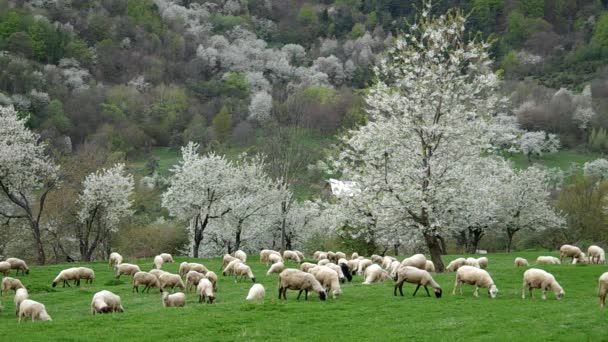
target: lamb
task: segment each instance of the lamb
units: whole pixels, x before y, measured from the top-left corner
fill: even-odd
[[[123,259],[123,258],[120,254],[116,252],[112,252],[110,255],[109,259],[108,264],[109,267],[113,267],[122,263]]]
[[[260,284],[254,284],[250,289],[246,298],[247,301],[259,301],[264,299],[265,295],[265,288]]]
[[[186,288],[184,283],[180,276],[176,274],[166,273],[159,276],[160,288],[162,290],[168,287],[169,287],[173,290],[176,286],[183,290]]]
[[[300,263],[301,261],[300,257],[298,256],[296,252],[289,250],[285,250],[283,253],[283,259],[286,260],[291,260],[297,263]]]
[[[318,265],[322,266],[327,264],[331,262],[330,260],[326,258],[327,259],[322,259],[318,261],[317,265]]]
[[[279,262],[283,262],[283,259],[281,255],[279,254],[274,254],[274,253],[270,255],[269,258],[270,263],[274,264]]]
[[[49,314],[48,314],[44,305],[38,302],[28,299],[24,299],[19,306],[18,321],[20,323],[22,318],[31,317],[32,321],[36,320],[45,321],[52,321],[52,319]]]
[[[400,267],[397,273],[397,278],[396,283],[394,289],[394,296],[398,295],[397,294],[397,288],[403,297],[403,290],[402,292],[403,283],[406,282],[414,284],[418,284],[413,294],[415,296],[420,286],[424,286],[428,296],[430,297],[430,294],[426,285],[430,285],[433,289],[437,298],[441,298],[442,294],[442,290],[440,286],[432,277],[429,272],[425,270],[421,270],[415,267],[409,266],[403,266],[405,267]]]
[[[517,267],[524,267],[529,266],[529,265],[528,261],[524,258],[520,257],[516,257],[514,261],[514,266]]]
[[[378,255],[374,254],[369,258],[371,259],[373,263],[379,264],[381,265],[383,261],[383,257],[382,257]]]
[[[240,260],[234,257],[229,254],[225,254],[223,258],[223,262],[222,267],[226,267],[228,264],[234,260]],[[181,265],[187,264],[189,263],[183,262],[180,266],[180,274],[181,272]],[[187,271],[186,272],[187,274]]]
[[[9,291],[7,290],[12,290],[16,291],[16,290],[21,288],[25,288],[19,279],[17,279],[9,277],[4,277],[2,280],[0,294],[4,295]]]
[[[235,257],[240,260],[244,263],[246,262],[247,258],[247,256],[245,252],[241,250],[237,250],[234,254]]]
[[[477,260],[477,259],[469,257],[470,258],[466,258],[465,263],[465,265],[472,266],[472,267],[481,268]]]
[[[478,265],[479,263],[480,268],[485,269],[487,268],[488,264],[488,258],[486,257],[481,257],[477,259]]]
[[[382,282],[388,279],[389,279],[389,275],[386,271],[382,269],[380,265],[376,264],[374,264],[369,266],[365,269],[364,274],[365,279],[363,283],[364,284],[369,284],[377,282]]]
[[[16,310],[15,313],[17,316],[19,312],[19,307],[22,301],[28,299],[29,299],[29,295],[27,289],[23,288],[16,289],[16,293],[14,297],[14,302]]]
[[[598,283],[598,294],[600,302],[600,308],[603,309],[605,308],[606,295],[608,294],[608,272],[604,272],[599,278]]]
[[[28,274],[29,274],[29,269],[25,261],[17,258],[9,258],[4,261],[8,262],[11,266],[11,269],[15,269],[16,270],[16,274],[17,276],[20,270],[23,274],[21,275]]]
[[[363,259],[362,261],[361,259],[358,265],[357,274],[362,275],[366,268],[372,265],[373,263],[371,260],[367,259]]]
[[[157,269],[161,269],[164,262],[162,256],[158,255],[154,257],[153,266],[153,267]]]
[[[591,245],[588,249],[588,255],[590,263],[595,264],[604,264],[605,262],[605,254],[604,250],[600,247],[595,245]]]
[[[466,259],[462,258],[458,258],[450,262],[446,268],[446,271],[455,272],[462,266],[465,265]]]
[[[97,313],[101,313],[124,312],[124,309],[121,304],[121,297],[107,290],[103,290],[96,293],[93,297],[91,304],[91,312],[94,316]]]
[[[537,256],[536,262],[538,265],[543,264],[561,264],[560,258],[559,260],[558,258],[551,256],[539,256],[538,258]]]
[[[174,262],[174,260],[171,254],[167,253],[161,253],[160,255],[163,260],[163,262],[172,263]]]
[[[205,278],[209,280],[212,283],[214,292],[217,291],[217,284],[218,278],[216,274],[212,271],[210,271],[205,274]]]
[[[138,272],[133,275],[132,286],[132,292],[139,292],[139,286],[144,284],[144,288],[142,291],[142,293],[149,291],[151,287],[160,288],[160,283],[159,279],[153,274],[146,272]]]
[[[85,267],[78,267],[79,277],[81,279],[85,279],[85,284],[89,283],[92,284],[95,278],[95,274],[93,270],[89,268]]]
[[[10,273],[11,267],[10,263],[9,263],[5,261],[1,261],[0,264],[0,273],[3,273],[4,276],[8,276]]]
[[[488,272],[482,269],[477,268],[472,266],[465,265],[458,268],[455,281],[453,293],[454,295],[456,292],[456,288],[460,287],[460,293],[462,296],[462,287],[463,283],[475,285],[474,297],[479,297],[478,292],[479,288],[487,288],[489,294],[491,298],[495,298],[498,292],[498,290]]]
[[[196,289],[196,287],[200,281],[201,279],[205,278],[205,275],[196,271],[189,271],[186,275],[186,291],[188,291],[191,289]]]
[[[325,289],[326,292],[330,290],[334,299],[342,293],[339,280],[338,274],[334,270],[327,266],[317,266],[317,267],[310,269],[309,272],[314,275],[319,282]]]
[[[422,254],[416,254],[406,259],[405,259],[401,262],[401,266],[411,266],[416,267],[420,269],[425,269],[426,265],[426,257]]]
[[[170,294],[167,292],[162,292],[161,298],[163,303],[164,308],[165,307],[184,307],[186,303],[186,297],[184,293],[180,292]]]
[[[542,299],[545,300],[546,298],[546,290],[552,290],[558,300],[564,297],[565,293],[563,289],[556,280],[553,275],[543,270],[535,268],[532,268],[525,271],[523,275],[522,295],[522,299],[525,299],[525,290],[528,289],[530,295],[533,299],[532,290],[534,288],[538,288],[542,289]]]
[[[132,276],[136,273],[141,271],[141,269],[137,265],[126,263],[122,263],[116,266],[116,270],[115,279],[119,279],[121,275],[125,275]]]
[[[279,274],[279,299],[286,299],[286,293],[288,289],[300,291],[297,298],[298,300],[303,290],[305,293],[305,300],[307,300],[308,291],[313,291],[317,293],[321,301],[326,300],[326,292],[317,279],[311,274],[295,269],[287,269]]]
[[[269,275],[273,273],[279,273],[283,271],[285,267],[283,262],[279,262],[277,263],[272,265],[268,271],[267,271],[266,275]]]
[[[578,247],[566,244],[567,245],[562,245],[560,248],[560,263],[564,258],[571,257],[572,259],[572,264],[576,264],[578,262],[576,261],[584,260],[584,255],[580,249]]]
[[[317,264],[309,263],[310,262],[305,262],[301,264],[300,263],[300,268],[299,268],[301,271],[308,272],[308,270],[312,268],[317,266]]]
[[[215,298],[214,290],[213,289],[213,285],[208,279],[204,278],[202,278],[197,287],[197,292],[199,295],[199,303],[203,303],[206,299],[210,305],[211,304],[212,304]]]
[[[226,276],[234,274],[234,268],[236,264],[242,263],[242,261],[238,259],[234,259],[236,260],[232,260],[224,269],[222,273],[225,277]]]
[[[251,270],[251,268],[243,263],[236,263],[233,269],[235,277],[235,282],[237,282],[239,278],[243,279],[243,278],[247,277],[252,280],[255,284],[255,277]]]
[[[434,264],[431,260],[427,260],[426,262],[425,269],[428,272],[435,272],[435,268]]]
[[[52,287],[56,287],[57,283],[61,281],[63,282],[63,287],[67,286],[70,287],[69,283],[67,283],[71,280],[73,280],[75,285],[79,286],[80,284],[80,271],[78,267],[73,267],[61,271],[52,283]]]

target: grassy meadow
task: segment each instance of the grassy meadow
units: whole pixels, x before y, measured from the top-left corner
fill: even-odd
[[[217,299],[213,304],[199,304],[195,293],[188,293],[186,308],[163,308],[158,290],[152,289],[149,294],[131,293],[130,277],[123,276],[117,281],[104,262],[81,264],[95,269],[96,279],[93,285],[82,283],[80,287],[51,287],[52,280],[60,270],[77,265],[69,264],[32,267],[29,275],[19,277],[30,292],[30,298],[43,303],[52,317],[52,322],[28,322],[18,324],[14,314],[13,291],[1,298],[4,308],[0,315],[3,341],[29,341],[52,340],[73,341],[110,340],[162,340],[191,341],[260,340],[317,341],[340,340],[346,341],[377,340],[493,340],[507,341],[522,340],[605,340],[607,313],[600,311],[596,294],[597,278],[608,269],[605,265],[543,265],[539,267],[554,274],[566,292],[565,299],[557,301],[552,292],[544,302],[538,289],[534,299],[521,300],[521,284],[524,268],[513,268],[512,261],[518,255],[532,261],[539,255],[557,255],[553,253],[526,252],[509,254],[490,254],[488,269],[500,291],[497,299],[491,300],[485,290],[480,290],[480,298],[473,298],[473,286],[465,286],[463,296],[451,294],[455,273],[434,275],[444,290],[444,298],[427,297],[423,289],[414,297],[410,297],[415,285],[404,285],[404,297],[393,297],[393,280],[378,284],[362,285],[362,276],[355,276],[352,282],[344,284],[342,297],[321,302],[313,292],[308,301],[296,300],[296,291],[288,291],[287,301],[277,299],[278,294],[277,275],[265,276],[267,266],[258,262],[258,256],[250,256],[249,262],[259,282],[267,289],[264,303],[248,303],[244,300],[251,285],[250,281],[235,282],[233,278],[221,276],[221,259],[198,260],[219,275]],[[90,315],[90,302],[94,292],[107,289],[121,296],[125,312],[121,314]],[[176,262],[164,265],[163,269],[177,273],[179,263],[192,258],[176,258]],[[142,270],[150,270],[152,259],[126,260],[139,264]],[[444,259],[448,261],[459,256],[451,255]]]

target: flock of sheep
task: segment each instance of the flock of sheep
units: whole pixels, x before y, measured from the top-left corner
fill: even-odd
[[[299,291],[297,299],[304,291],[306,300],[309,292],[315,292],[321,300],[325,300],[329,292],[334,299],[342,293],[340,284],[352,280],[353,273],[364,277],[363,285],[382,282],[390,278],[396,281],[393,295],[403,294],[402,287],[405,282],[417,285],[414,296],[422,285],[429,297],[429,285],[438,299],[442,297],[442,289],[430,273],[435,271],[434,264],[422,254],[417,254],[400,261],[390,256],[372,255],[369,259],[354,253],[349,258],[342,252],[315,252],[313,256],[317,263],[303,262],[305,256],[301,252],[288,250],[281,253],[265,249],[260,252],[260,261],[270,266],[266,274],[279,273],[279,299],[286,299],[287,290]],[[160,290],[162,303],[166,307],[183,307],[186,303],[186,294],[182,292],[169,293],[163,290],[178,288],[186,292],[195,290],[200,303],[212,303],[216,297],[218,276],[201,264],[184,262],[179,265],[179,274],[174,274],[161,270],[164,263],[174,262],[171,254],[163,253],[154,258],[153,269],[148,272],[141,271],[139,266],[123,262],[122,256],[117,253],[111,253],[108,264],[115,269],[115,278],[125,275],[132,277],[132,292],[138,292],[143,285],[142,293],[154,288]],[[0,263],[0,273],[5,274],[1,286],[2,296],[10,290],[15,290],[14,300],[18,321],[29,317],[33,320],[52,321],[44,305],[29,298],[28,292],[19,279],[7,277],[12,269],[23,275],[29,274],[29,268],[22,259],[10,258]],[[497,297],[498,289],[487,270],[488,261],[486,257],[474,258],[458,258],[449,263],[445,270],[456,273],[453,294],[458,290],[462,296],[463,284],[475,285],[474,296],[478,296],[479,288],[485,288],[491,298]],[[235,281],[248,278],[254,283],[246,297],[246,301],[257,301],[265,298],[265,288],[260,284],[256,284],[252,269],[246,264],[247,254],[240,250],[231,255],[226,253],[223,258],[223,276],[235,276]],[[538,268],[530,268],[523,273],[522,298],[526,298],[526,290],[532,297],[532,288],[542,289],[542,298],[546,300],[546,291],[553,291],[557,299],[563,298],[565,292],[552,274]],[[565,245],[560,248],[560,258],[549,256],[538,256],[536,264],[559,264],[566,258],[572,258],[572,263],[583,262],[598,264],[606,262],[604,250],[597,246],[589,246],[587,256],[577,246]],[[124,312],[120,296],[103,289],[94,295],[91,302],[91,313]],[[94,270],[86,267],[73,267],[61,271],[52,282],[53,288],[58,284],[70,287],[70,282],[79,287],[81,280],[92,283],[95,278]],[[600,307],[604,309],[608,286],[608,271],[599,277],[598,295],[600,299]],[[527,259],[516,257],[514,263],[515,267],[529,266]],[[285,267],[286,259],[299,264],[299,269]]]

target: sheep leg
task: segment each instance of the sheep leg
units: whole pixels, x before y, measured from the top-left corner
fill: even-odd
[[[305,290],[305,300],[307,300],[308,290]]]
[[[543,288],[542,295],[542,299],[545,300],[546,300],[546,288]]]
[[[426,291],[428,297],[431,297],[427,287],[425,284],[424,288]]]
[[[522,287],[522,299],[525,299],[525,293],[526,287],[525,283]]]
[[[604,295],[602,296],[600,296],[600,308],[603,309],[605,308],[605,300],[606,296]]]
[[[453,293],[451,294],[455,295],[456,294],[456,290],[458,286],[458,280],[457,277],[454,283]]]
[[[138,287],[139,286],[133,286],[132,290],[132,294],[134,292],[138,292],[139,294]]]
[[[304,290],[299,290],[299,291],[298,295],[297,300],[299,300],[301,295],[303,291]]]
[[[477,297],[479,296],[478,292],[479,288],[478,286],[475,287],[474,296]]]
[[[418,284],[413,294],[413,296],[415,296],[417,292],[421,285],[419,284]]]

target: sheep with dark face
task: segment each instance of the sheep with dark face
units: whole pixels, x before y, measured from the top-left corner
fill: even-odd
[[[117,295],[111,292],[106,290],[102,290],[94,295],[91,304],[91,312],[94,316],[96,313],[100,313],[125,312],[121,304],[121,298]]]
[[[16,275],[18,275],[20,270],[22,274],[22,275],[27,274],[29,274],[29,269],[25,261],[21,259],[17,258],[9,258],[4,261],[8,262],[11,266],[11,269],[15,269],[16,271]]]
[[[409,266],[405,266],[399,268],[397,272],[397,278],[396,283],[394,289],[394,295],[397,296],[397,288],[403,297],[403,290],[402,292],[403,283],[406,282],[414,284],[418,284],[413,294],[415,296],[420,286],[424,286],[428,296],[431,297],[427,287],[429,284],[433,289],[437,298],[441,298],[442,294],[442,290],[440,286],[432,277],[428,271],[419,269],[415,267]]]
[[[297,299],[299,299],[303,290],[305,293],[305,300],[307,300],[308,291],[313,291],[317,293],[321,301],[326,300],[326,293],[324,288],[312,274],[295,269],[287,269],[279,274],[279,299],[286,299],[286,293],[288,289],[295,290],[300,290]]]

